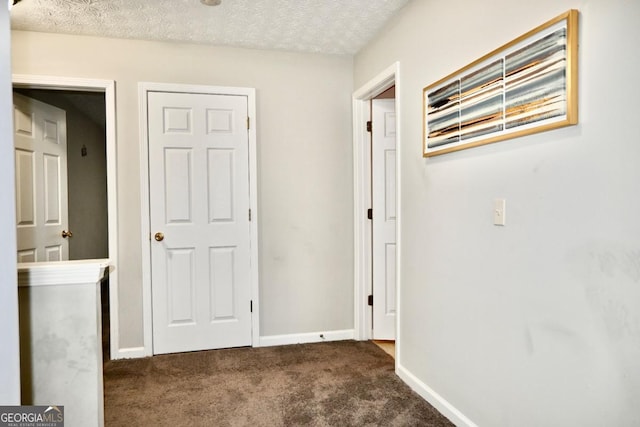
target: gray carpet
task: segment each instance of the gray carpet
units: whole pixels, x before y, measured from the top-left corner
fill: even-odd
[[[107,427],[124,426],[452,426],[450,422],[394,375],[394,360],[371,342],[343,341],[322,343],[273,347],[230,349],[157,356],[150,358],[112,361],[106,362],[104,370],[105,386],[105,419]]]

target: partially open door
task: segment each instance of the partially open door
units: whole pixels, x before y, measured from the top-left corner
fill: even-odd
[[[68,227],[67,156],[66,114],[64,110],[24,96],[13,93],[14,105],[14,131],[16,182],[17,262],[59,261],[68,260],[70,231]]]
[[[373,279],[373,338],[380,340],[395,340],[396,302],[396,128],[395,99],[372,99],[372,187],[373,225],[372,239]]]

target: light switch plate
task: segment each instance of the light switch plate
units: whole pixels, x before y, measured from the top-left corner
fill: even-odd
[[[506,199],[494,199],[494,210],[493,214],[494,220],[494,225],[504,226],[506,218]]]

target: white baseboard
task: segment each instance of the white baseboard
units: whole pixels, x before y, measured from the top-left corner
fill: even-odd
[[[130,348],[124,348],[118,349],[114,352],[112,352],[112,360],[122,359],[141,358],[146,357],[151,355],[147,354],[144,347],[132,347]]]
[[[354,329],[349,330],[345,330],[329,331],[295,334],[264,336],[260,337],[257,347],[298,344],[307,343],[312,343],[328,341],[354,340]]]
[[[354,329],[348,330],[327,331],[297,334],[265,336],[260,337],[258,343],[253,347],[261,347],[321,342],[326,341],[354,340]],[[152,356],[145,351],[145,347],[133,347],[129,348],[124,348],[116,350],[112,355],[112,359],[122,359],[139,358]]]
[[[441,396],[428,386],[421,381],[404,367],[398,364],[396,372],[401,379],[413,390],[416,392],[458,427],[476,427],[478,426]]]

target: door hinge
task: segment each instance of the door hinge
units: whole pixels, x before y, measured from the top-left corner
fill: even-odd
[[[372,121],[367,121],[366,124],[366,128],[367,132],[372,132]]]
[[[369,295],[368,297],[368,301],[367,301],[369,306],[373,306],[373,295]]]
[[[247,117],[247,129],[250,129],[250,117]]]
[[[250,300],[250,311],[252,314],[253,310],[253,302],[254,301]]]
[[[367,209],[367,218],[370,220],[374,219],[373,218],[373,212],[372,208],[368,208],[370,209]]]
[[[249,209],[248,214],[248,219],[251,223],[252,219],[252,214],[251,209]]]

